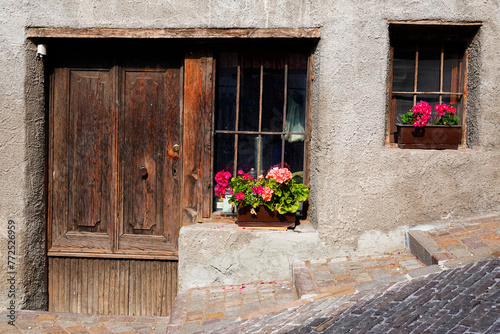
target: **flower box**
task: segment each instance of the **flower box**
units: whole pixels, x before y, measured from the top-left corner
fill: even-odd
[[[237,222],[239,227],[294,227],[296,220],[296,213],[290,213],[280,214],[276,211],[271,210],[264,205],[260,205],[254,209],[255,215],[252,211],[252,206],[242,206],[238,207],[237,214]]]
[[[400,148],[419,149],[457,149],[461,142],[462,134],[462,125],[427,125],[419,128],[409,124],[397,124],[397,143]]]
[[[270,170],[258,176],[250,171],[253,175],[242,170],[238,170],[237,174],[234,178],[229,171],[225,170],[219,171],[215,176],[217,184],[214,188],[215,196],[222,198],[229,198],[227,201],[237,207],[237,220],[239,227],[256,227],[286,229],[288,227],[295,227],[296,213],[301,207],[301,203],[307,200],[309,194],[309,190],[307,186],[297,182],[289,169],[272,166]]]

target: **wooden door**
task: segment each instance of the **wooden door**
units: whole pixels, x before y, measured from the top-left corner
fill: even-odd
[[[49,120],[48,227],[49,281],[49,302],[51,310],[60,311],[120,314],[166,315],[172,306],[164,301],[175,298],[178,251],[177,242],[180,225],[180,208],[182,153],[181,107],[182,95],[182,54],[162,49],[136,48],[135,53],[123,48],[98,48],[91,45],[84,49],[66,48],[54,49],[53,70],[50,83]],[[97,308],[87,297],[92,289],[94,298],[110,301]],[[113,280],[109,271],[118,265],[124,273]],[[90,280],[92,270],[96,276],[101,267],[104,280]],[[123,296],[111,303],[110,289]],[[151,268],[137,281],[140,266]],[[174,262],[167,266],[159,265],[158,260]],[[58,281],[68,283],[68,289],[58,286]],[[75,258],[92,258],[85,262],[75,261]],[[151,291],[153,286],[161,287],[159,291]],[[137,305],[147,301],[148,307]]]
[[[121,112],[119,116],[119,130],[122,134],[119,140],[119,219],[118,240],[116,252],[122,254],[139,254],[163,256],[176,256],[180,211],[180,150],[181,138],[180,109],[180,61],[174,66],[162,55],[139,61],[127,61],[121,69]]]
[[[115,144],[116,139],[115,122],[117,108],[113,94],[116,86],[116,69],[111,63],[102,61],[98,64],[88,64],[84,67],[71,66],[67,61],[54,69],[51,82],[51,97],[49,151],[49,231],[48,235],[49,253],[80,253],[111,254],[113,250],[113,239],[115,214],[112,207],[116,201]]]

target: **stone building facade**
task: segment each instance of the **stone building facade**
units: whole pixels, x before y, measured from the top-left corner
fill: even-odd
[[[207,136],[195,139],[185,137],[192,130],[183,128],[184,147],[201,145],[195,168],[183,164],[179,204],[179,241],[164,237],[174,245],[168,256],[146,251],[138,255],[127,250],[102,251],[111,258],[166,260],[179,260],[179,283],[181,287],[245,281],[269,277],[274,279],[287,278],[284,269],[296,258],[324,257],[353,252],[379,252],[404,246],[404,231],[411,226],[494,214],[500,212],[500,110],[500,76],[500,10],[496,1],[417,1],[304,1],[228,1],[49,1],[25,2],[2,0],[0,14],[0,176],[0,249],[4,257],[0,272],[0,304],[5,309],[14,301],[16,309],[43,309],[48,307],[49,259],[72,255],[60,248],[49,250],[57,241],[48,238],[48,217],[62,209],[51,209],[52,188],[51,145],[63,145],[54,139],[53,98],[50,81],[57,66],[50,59],[77,60],[80,54],[87,60],[116,42],[120,57],[130,51],[136,56],[144,45],[149,55],[157,51],[147,49],[153,44],[161,50],[179,48],[181,63],[177,68],[184,77],[180,107],[183,124],[199,124],[204,108],[216,109],[217,86],[203,92],[188,86],[192,79],[220,81],[217,68],[221,63],[219,44],[228,49],[249,45],[258,53],[275,44],[286,50],[286,68],[293,71],[292,56],[298,49],[307,58],[303,66],[308,92],[305,110],[304,172],[311,189],[307,218],[294,233],[259,232],[253,235],[215,219],[213,199],[205,189],[211,189],[210,181],[214,154],[207,142],[215,138],[212,118],[206,120]],[[457,102],[462,118],[462,141],[457,149],[401,149],[391,136],[401,105],[426,98],[441,103]],[[421,67],[435,68],[437,79],[430,72],[414,70],[415,55],[400,55],[400,45],[420,46]],[[395,75],[412,75],[413,88],[399,95]],[[437,89],[419,89],[418,77],[436,81]],[[65,52],[65,43],[73,45],[73,50],[91,49],[88,54]],[[36,55],[39,43],[47,46],[47,55],[41,58]],[[425,55],[426,46],[445,45]],[[9,251],[15,243],[15,257],[8,259]],[[455,80],[455,88],[446,88],[446,82]],[[216,46],[205,54],[204,45]],[[201,57],[189,58],[192,53],[200,52]],[[15,289],[14,298],[6,292]],[[81,258],[93,258],[88,252]],[[216,102],[207,108],[208,100]]]

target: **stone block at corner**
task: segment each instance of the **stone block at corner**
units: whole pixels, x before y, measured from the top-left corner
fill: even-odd
[[[442,251],[441,247],[432,239],[427,235],[425,231],[417,230],[411,230],[407,232],[409,247],[412,254],[417,257],[420,261],[426,265],[431,265],[436,264],[432,256],[435,253]]]
[[[299,299],[309,298],[318,294],[317,290],[314,283],[311,275],[307,268],[294,268],[293,275],[293,280],[297,295]]]

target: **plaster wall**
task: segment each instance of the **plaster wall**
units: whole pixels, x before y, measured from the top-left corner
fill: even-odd
[[[500,109],[500,97],[498,93],[500,82],[500,3],[494,0],[422,0],[322,0],[318,1],[294,0],[203,0],[195,1],[173,0],[126,1],[112,0],[52,0],[30,1],[0,0],[0,250],[4,258],[0,265],[0,308],[9,306],[7,257],[8,220],[16,223],[16,308],[42,308],[46,306],[44,244],[44,183],[45,135],[43,63],[35,59],[35,45],[26,39],[25,27],[103,27],[126,28],[237,27],[320,27],[321,38],[316,51],[311,158],[311,222],[323,244],[332,249],[377,249],[376,246],[359,246],[357,240],[363,240],[363,245],[376,245],[380,236],[397,244],[403,240],[402,229],[407,226],[443,219],[457,219],[500,210]],[[387,20],[424,20],[461,21],[482,21],[483,25],[475,41],[474,60],[470,70],[471,78],[467,125],[470,148],[452,151],[403,150],[385,147],[389,41]]]

